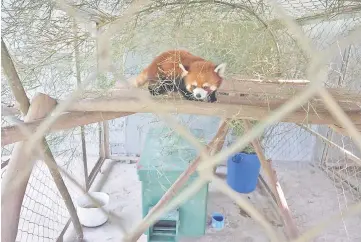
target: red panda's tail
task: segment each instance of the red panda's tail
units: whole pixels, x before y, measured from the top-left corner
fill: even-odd
[[[134,79],[132,84],[136,87],[141,87],[145,85],[148,81],[148,72],[146,68],[145,70],[144,70]]]

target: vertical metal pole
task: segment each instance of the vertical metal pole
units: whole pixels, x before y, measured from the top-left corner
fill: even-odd
[[[85,190],[87,191],[89,190],[88,179],[88,175],[87,156],[86,143],[85,132],[85,128],[84,126],[80,126],[81,137],[82,153],[83,164],[84,178]],[[80,62],[79,57],[79,48],[77,38],[77,26],[74,18],[73,24],[74,38],[74,50],[75,64],[76,72],[77,86],[80,86],[81,82]]]
[[[110,152],[109,135],[109,125],[108,121],[104,121],[103,124],[103,138],[104,154],[104,158],[109,159],[110,157]]]
[[[106,128],[104,126],[104,122],[100,122],[98,123],[99,141],[99,155],[103,160],[106,156],[106,155],[104,143],[105,139],[104,134],[105,133],[102,129]],[[96,30],[97,34],[96,43],[96,53],[97,73],[98,71],[97,75],[99,75],[99,65],[100,67],[99,58],[99,54],[100,56],[99,49],[99,42],[98,38],[99,28],[100,30],[99,22],[96,22]],[[98,82],[98,77],[97,80]]]

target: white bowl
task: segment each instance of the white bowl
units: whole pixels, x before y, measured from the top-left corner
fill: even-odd
[[[92,201],[88,196],[84,195],[78,198],[76,202],[77,207],[77,211],[80,222],[83,226],[90,227],[94,227],[99,226],[105,223],[108,219],[108,215],[107,212],[106,214],[100,209],[102,208],[106,211],[106,206],[108,205],[109,201],[109,195],[105,193],[101,192],[89,192],[88,194],[101,205],[101,208],[98,208]]]

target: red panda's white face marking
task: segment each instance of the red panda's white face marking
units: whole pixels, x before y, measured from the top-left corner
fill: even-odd
[[[192,91],[194,97],[199,100],[202,100],[207,98],[208,92],[202,88],[198,88],[198,87],[194,89],[193,92]]]
[[[201,100],[206,99],[210,91],[209,84],[203,84],[202,87],[199,87],[199,84],[195,81],[190,84],[187,84],[186,89],[193,94],[194,98]]]

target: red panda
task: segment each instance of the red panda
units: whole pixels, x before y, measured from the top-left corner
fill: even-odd
[[[138,87],[142,86],[148,83],[148,88],[151,95],[159,95],[164,94],[167,92],[180,92],[187,100],[206,101],[213,102],[217,101],[216,96],[216,90],[219,88],[223,81],[226,64],[224,63],[217,65],[200,57],[196,56],[185,50],[169,50],[171,51],[166,51],[157,56],[135,79],[135,86]]]

